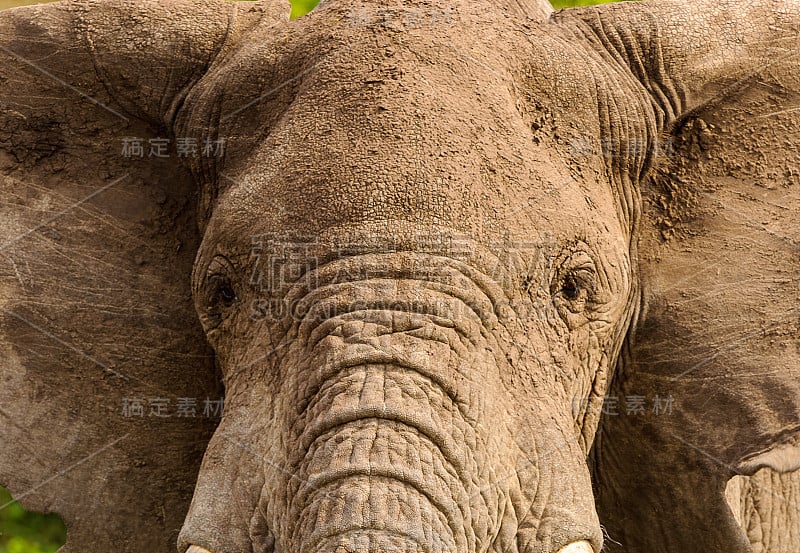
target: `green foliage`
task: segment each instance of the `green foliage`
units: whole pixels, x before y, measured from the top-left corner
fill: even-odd
[[[320,0],[292,0],[291,3],[292,4],[291,17],[293,19],[301,16],[306,14],[316,7]]]
[[[57,515],[51,514],[43,515],[26,511],[20,504],[13,501],[11,496],[7,490],[0,488],[0,513],[0,553],[53,553],[66,542],[66,529],[61,519]]]

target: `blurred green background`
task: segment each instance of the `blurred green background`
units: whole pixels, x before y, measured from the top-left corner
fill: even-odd
[[[56,515],[44,515],[26,512],[18,503],[12,501],[11,496],[4,488],[0,488],[0,507],[6,506],[0,510],[0,553],[53,553],[65,542],[66,532],[62,520]]]
[[[0,506],[8,505],[0,510],[0,553],[53,553],[66,541],[66,531],[60,518],[55,515],[44,515],[26,512],[18,503],[12,501],[11,497],[5,489],[0,486]],[[319,0],[292,0],[292,17],[299,17],[309,12],[318,4]],[[559,8],[593,5],[617,0],[550,0],[554,7]],[[0,0],[0,9],[36,3],[40,0]]]

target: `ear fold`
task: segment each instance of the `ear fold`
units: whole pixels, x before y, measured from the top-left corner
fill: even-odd
[[[27,508],[62,514],[70,531],[65,551],[173,551],[205,445],[215,425],[219,399],[222,393],[214,369],[213,355],[206,344],[193,310],[189,282],[195,249],[200,239],[195,218],[197,192],[188,172],[180,165],[170,122],[192,85],[251,21],[288,18],[288,9],[268,3],[246,3],[246,8],[230,2],[60,2],[0,12],[0,444],[0,480]]]
[[[762,466],[785,472],[800,468],[800,276],[799,267],[800,155],[800,2],[742,1],[706,2],[626,3],[564,13],[556,18],[578,30],[616,66],[627,66],[654,107],[652,127],[661,133],[662,153],[641,185],[643,211],[639,227],[639,270],[642,286],[642,309],[623,352],[612,394],[624,406],[627,398],[645,398],[647,411],[604,417],[594,449],[598,509],[609,536],[610,551],[750,551],[750,546],[724,503],[724,484],[734,473],[751,474]],[[792,508],[761,513],[765,524],[797,536],[800,520]]]

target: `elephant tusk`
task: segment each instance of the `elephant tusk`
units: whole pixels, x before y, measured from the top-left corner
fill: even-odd
[[[189,547],[185,553],[212,553],[207,550],[198,546],[194,545],[193,545]]]
[[[594,549],[589,542],[585,541],[580,541],[576,542],[573,542],[559,550],[558,553],[594,553]]]

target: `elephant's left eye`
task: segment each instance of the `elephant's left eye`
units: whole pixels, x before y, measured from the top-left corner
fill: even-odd
[[[596,294],[597,284],[597,276],[595,264],[591,257],[586,252],[579,252],[570,256],[562,263],[551,289],[553,300],[560,313],[568,319],[572,319],[571,315],[579,314],[585,311],[587,306],[591,304]]]
[[[571,310],[576,311],[582,310],[590,296],[594,287],[594,272],[588,269],[577,269],[569,272],[562,277],[560,283],[560,289],[556,294],[569,302]]]

